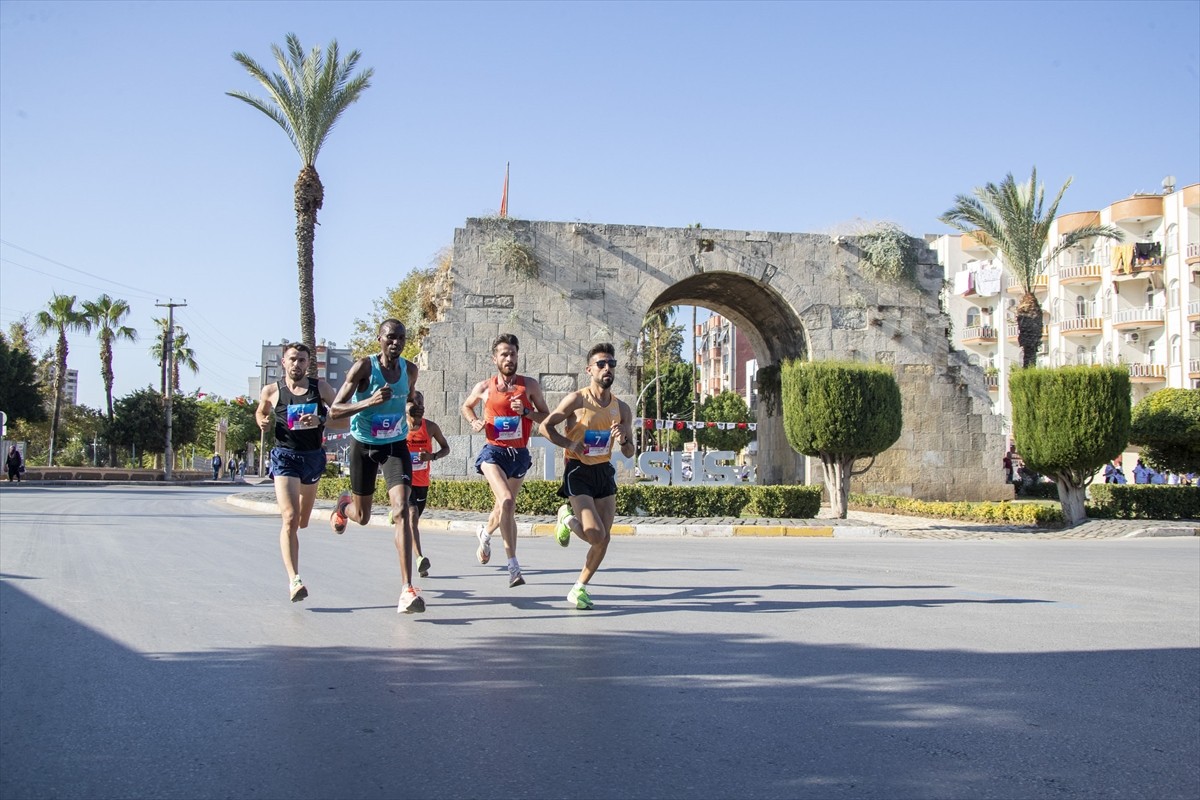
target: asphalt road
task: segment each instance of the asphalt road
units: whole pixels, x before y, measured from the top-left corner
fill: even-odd
[[[399,573],[391,536],[380,528],[353,528],[338,538],[321,522],[302,535],[302,574],[312,594],[306,603],[290,604],[278,552],[278,520],[223,504],[226,487],[21,487],[0,490],[0,795],[4,798],[522,798],[1196,798],[1200,791],[1200,538],[1080,541],[955,541],[636,537],[615,539],[592,591],[596,610],[575,611],[564,600],[585,552],[578,539],[565,551],[547,537],[520,540],[527,585],[509,590],[499,548],[487,568],[475,563],[472,536],[434,531],[425,536],[433,574],[419,582],[430,607],[424,615],[398,615]]]

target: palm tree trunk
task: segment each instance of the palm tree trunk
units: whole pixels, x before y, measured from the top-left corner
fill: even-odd
[[[48,466],[54,466],[55,443],[60,422],[63,387],[65,383],[67,358],[68,354],[68,344],[64,329],[60,328],[56,352],[57,360],[55,377],[53,387],[54,396],[53,405],[53,411],[48,450]]]
[[[316,352],[314,291],[313,293],[315,227],[317,223],[317,213],[323,205],[323,186],[315,167],[307,164],[300,172],[294,187],[295,199],[298,282],[299,288],[301,337],[312,353]],[[317,359],[310,360],[309,375],[313,377],[317,376]]]
[[[1022,366],[1026,368],[1036,366],[1037,358],[1037,353],[1041,345],[1043,325],[1041,305],[1033,294],[1027,291],[1018,305],[1015,313],[1018,327],[1018,343],[1022,351]]]
[[[102,374],[104,381],[106,396],[106,406],[109,431],[111,431],[114,421],[114,412],[112,394],[114,379],[112,364],[113,355],[110,336],[102,335],[101,344]],[[115,449],[111,441],[108,441],[107,453],[108,467],[115,467]],[[109,435],[106,431],[106,439],[109,439]]]

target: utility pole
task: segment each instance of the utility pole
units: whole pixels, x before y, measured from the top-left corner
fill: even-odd
[[[173,349],[174,331],[173,312],[175,307],[186,307],[186,302],[176,303],[171,299],[165,304],[156,302],[156,307],[168,307],[168,324],[164,339],[163,366],[166,377],[165,381],[164,404],[166,427],[164,458],[164,479],[169,482],[172,478],[172,392],[173,362],[174,358]]]

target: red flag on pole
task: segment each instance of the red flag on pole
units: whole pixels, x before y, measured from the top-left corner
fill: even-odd
[[[507,161],[502,196],[498,216],[501,218],[507,218],[509,172],[509,164]]]

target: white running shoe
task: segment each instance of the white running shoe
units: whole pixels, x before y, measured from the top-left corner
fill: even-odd
[[[485,565],[489,562],[491,553],[490,536],[486,531],[484,525],[481,523],[477,530],[476,534],[479,541],[479,546],[476,553],[477,559],[481,565]]]
[[[424,612],[426,610],[424,601],[420,594],[420,590],[413,586],[408,586],[403,591],[398,602],[397,612],[407,614]]]
[[[519,564],[514,561],[509,563],[508,568],[510,579],[509,586],[512,588],[525,584]]]

